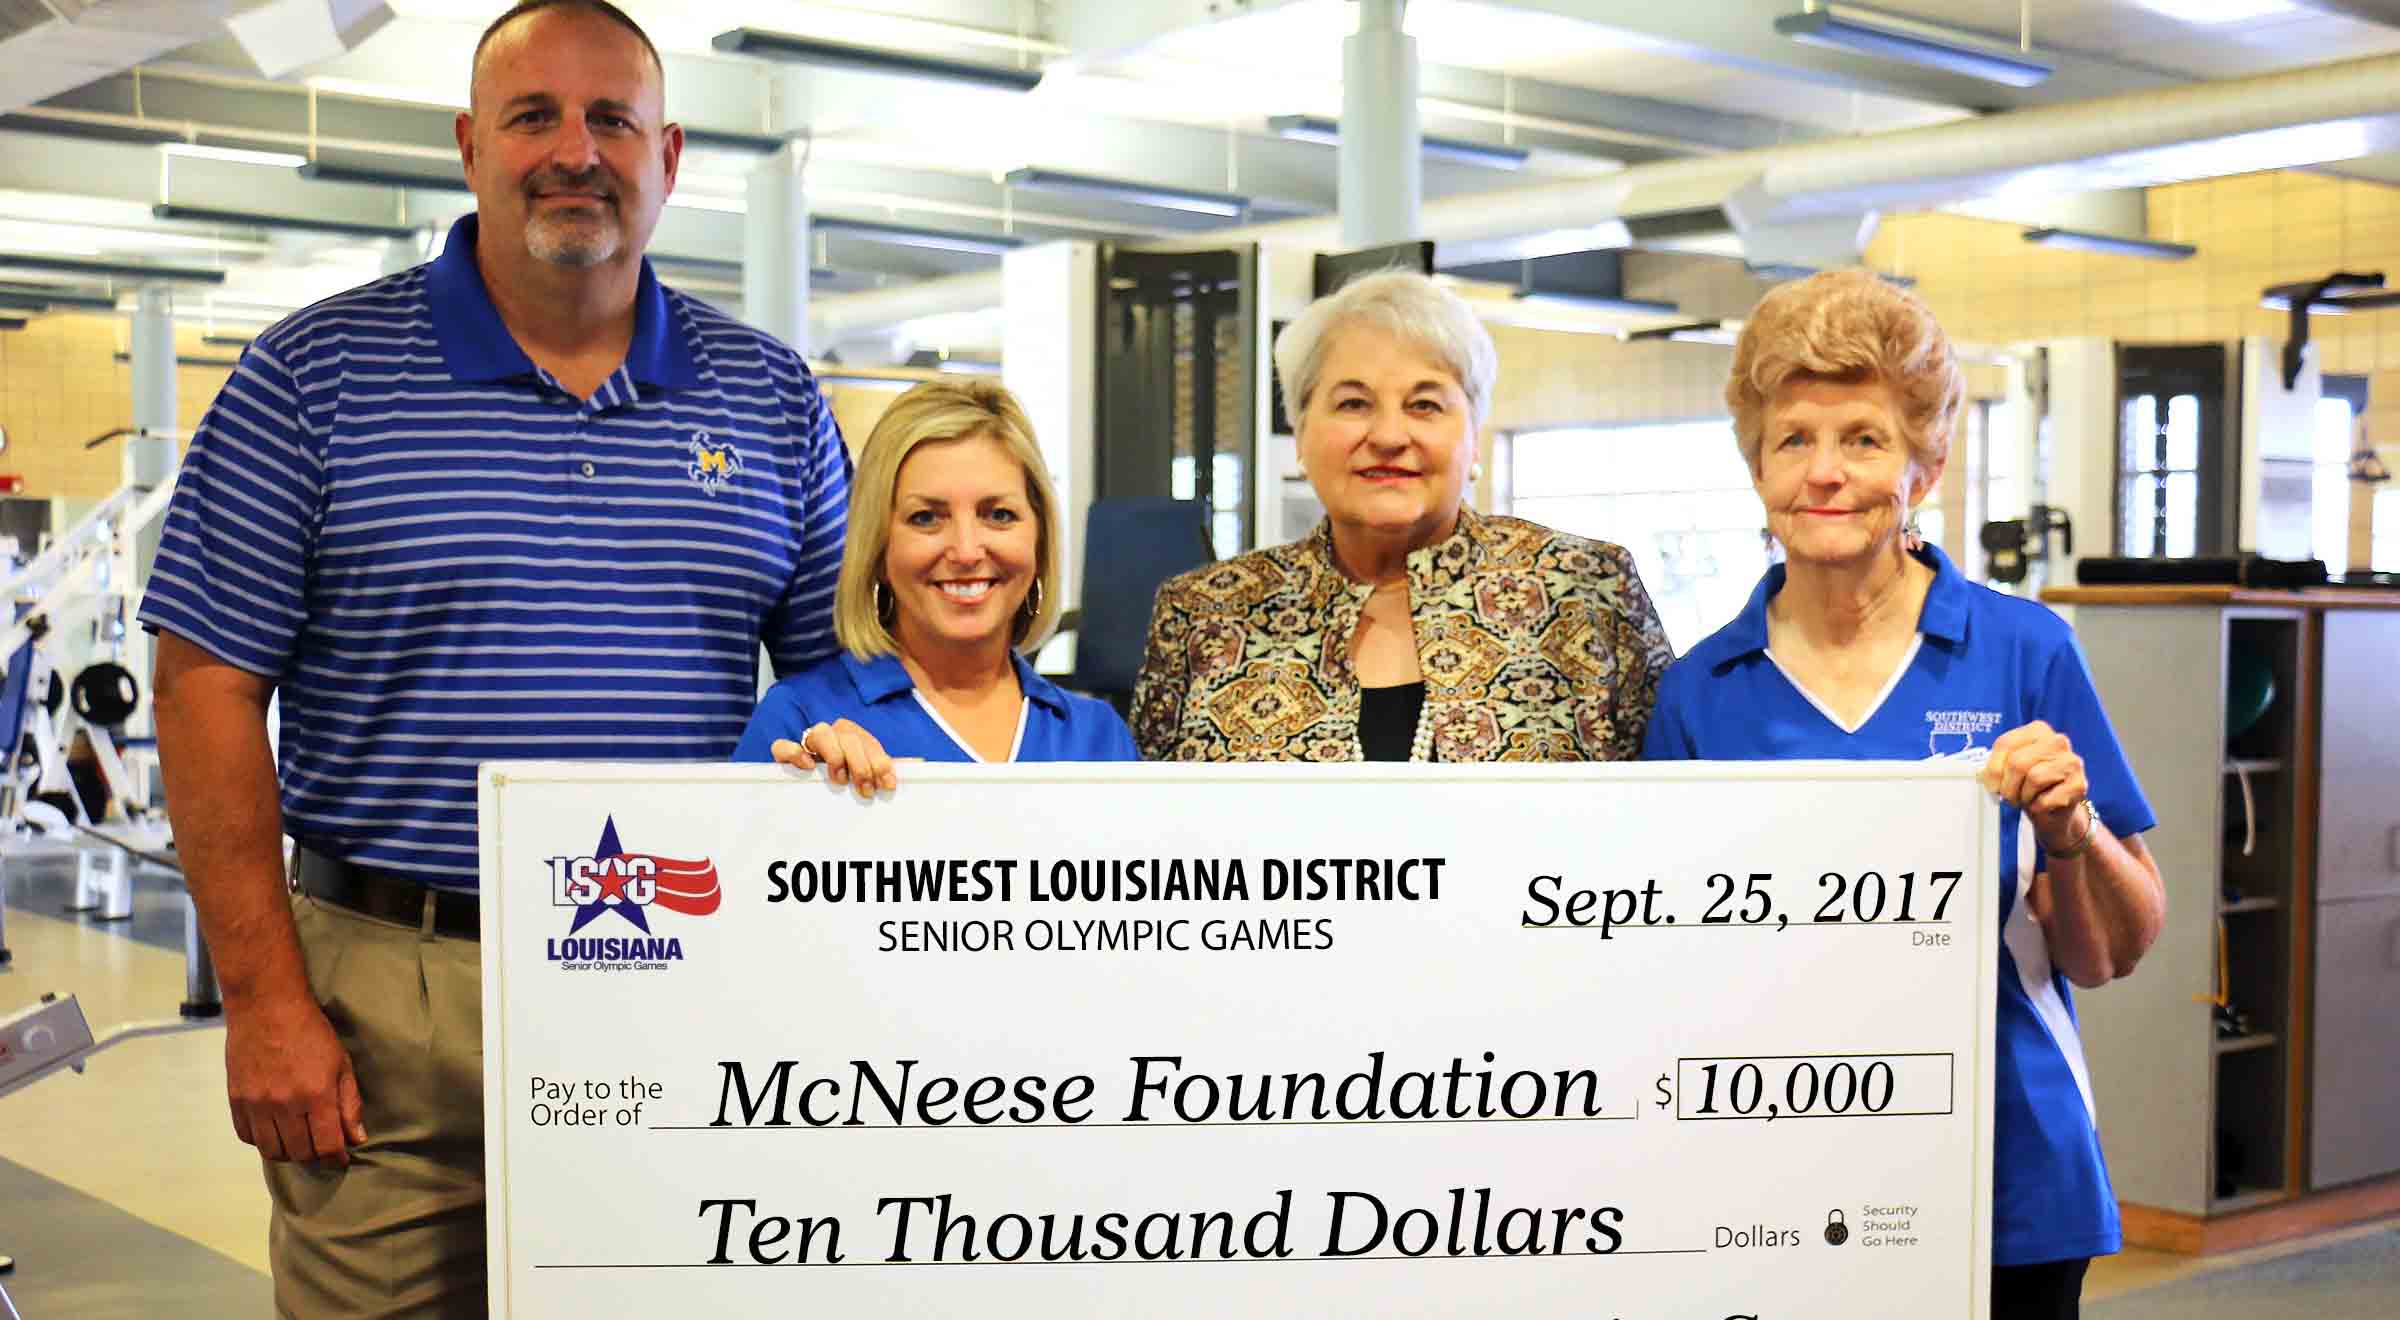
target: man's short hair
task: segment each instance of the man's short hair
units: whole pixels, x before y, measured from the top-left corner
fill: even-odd
[[[485,49],[498,32],[517,20],[548,10],[559,9],[580,11],[607,19],[635,35],[660,74],[663,87],[663,62],[652,40],[634,19],[610,0],[520,0],[486,27],[479,39],[470,62],[470,103],[474,77]]]

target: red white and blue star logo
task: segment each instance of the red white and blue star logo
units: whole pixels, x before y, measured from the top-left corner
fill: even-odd
[[[548,858],[554,905],[576,909],[568,933],[572,936],[603,916],[614,912],[645,935],[652,934],[648,913],[654,907],[689,916],[706,916],[717,910],[723,898],[717,870],[709,858],[693,861],[626,852],[621,846],[612,816],[606,820],[597,845],[589,856]]]

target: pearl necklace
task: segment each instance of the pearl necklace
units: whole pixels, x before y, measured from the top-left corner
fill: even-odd
[[[1434,730],[1430,684],[1421,703],[1416,726],[1412,739],[1409,758],[1410,763],[1425,763],[1431,761]]]
[[[1420,681],[1424,689],[1407,759],[1411,763],[1426,763],[1431,762],[1434,738],[1434,726],[1430,684],[1424,682],[1421,675]],[[1366,761],[1362,738],[1354,719],[1353,734],[1353,759],[1362,763]],[[1370,588],[1361,599],[1362,615],[1366,604],[1379,588]],[[1365,689],[1362,684],[1360,710],[1363,716],[1363,694]]]

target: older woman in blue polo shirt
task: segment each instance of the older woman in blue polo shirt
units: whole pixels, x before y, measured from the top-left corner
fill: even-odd
[[[2122,1245],[2118,1216],[2100,1145],[2068,984],[2093,988],[2128,973],[2161,929],[2165,889],[2141,834],[2156,821],[2113,733],[2068,627],[2046,608],[1969,583],[1940,551],[1916,536],[1913,509],[1937,487],[1963,398],[1963,376],[1947,338],[1919,301],[1868,272],[1842,270],[1780,287],[1764,299],[1741,334],[1726,395],[1770,530],[1785,550],[1735,620],[1699,644],[1666,672],[1644,746],[1649,759],[1913,759],[1949,755],[1981,756],[1983,784],[2003,799],[1995,1127],[1993,1317],[2074,1317],[2088,1260]]]
[[[851,784],[861,796],[896,786],[895,757],[954,762],[1139,760],[1128,727],[1106,703],[1063,691],[1036,673],[1026,658],[1048,636],[1059,612],[1057,522],[1048,474],[1023,409],[1007,391],[988,382],[942,382],[917,385],[892,402],[860,451],[851,496],[848,537],[833,606],[834,630],[845,651],[782,679],[765,693],[733,756],[736,761],[779,761],[807,770],[822,764],[832,782]]]

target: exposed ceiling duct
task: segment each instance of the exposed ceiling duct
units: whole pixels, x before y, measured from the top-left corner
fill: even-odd
[[[393,17],[389,6],[377,0],[264,0],[253,9],[226,21],[226,27],[264,77],[279,78],[295,70],[343,55],[384,27]]]
[[[889,288],[812,298],[808,307],[812,344],[823,345],[889,328],[899,323],[929,316],[974,311],[998,306],[1002,299],[1002,273],[995,269],[929,280]]]
[[[2195,178],[2315,165],[2400,148],[2400,55],[2387,55],[2218,82],[2148,90],[1880,134],[1638,165],[1610,175],[1510,186],[1426,202],[1419,233],[1446,247],[1471,244],[1483,260],[1622,244],[1633,220],[1720,207],[1746,247],[1786,246],[1807,239],[1816,249],[1858,234],[1876,212],[1925,208],[2011,192],[2054,194],[2150,186]],[[1331,250],[1341,246],[1339,217],[1325,216],[1213,231],[1189,240],[1194,247],[1249,241]],[[936,280],[910,289],[910,316],[972,310],[997,303],[996,275]],[[851,299],[889,297],[880,292],[820,299],[811,314],[856,333],[876,325],[847,306]]]
[[[0,67],[10,75],[0,82],[0,111],[15,110],[112,75],[195,42],[222,35],[222,21],[240,7],[238,0],[39,0],[35,3],[0,4]]]

